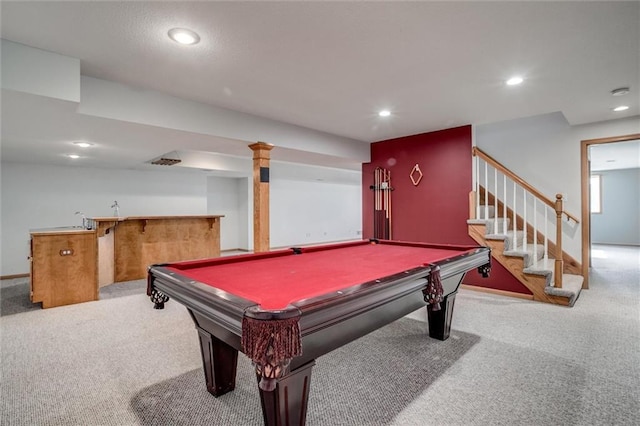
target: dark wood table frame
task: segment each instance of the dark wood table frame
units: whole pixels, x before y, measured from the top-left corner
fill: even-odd
[[[287,373],[278,379],[274,392],[259,389],[265,425],[305,425],[311,375],[316,358],[390,323],[426,305],[423,293],[434,265],[410,269],[378,280],[351,287],[341,292],[340,297],[318,297],[301,301],[292,308],[298,317],[303,354],[290,360]],[[169,297],[186,306],[198,330],[207,390],[217,397],[233,390],[235,385],[238,351],[242,351],[242,318],[256,306],[254,302],[178,275],[163,265],[156,265],[149,268],[148,293],[159,309]],[[476,268],[486,277],[490,269],[490,249],[478,247],[437,263],[444,292],[439,311],[431,305],[427,306],[430,337],[441,340],[449,337],[456,293],[465,274]],[[259,315],[277,318],[284,311],[264,312]],[[283,314],[292,315],[291,309]]]

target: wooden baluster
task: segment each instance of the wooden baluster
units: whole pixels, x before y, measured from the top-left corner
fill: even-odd
[[[477,204],[477,199],[475,191],[470,191],[469,194],[469,219],[476,219],[477,217],[477,209],[476,202]]]

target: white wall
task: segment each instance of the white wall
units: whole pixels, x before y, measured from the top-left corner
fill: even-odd
[[[207,179],[207,209],[209,214],[220,214],[226,216],[221,219],[220,238],[221,249],[248,249],[246,235],[241,232],[241,228],[246,227],[246,223],[243,222],[240,213],[241,209],[246,208],[246,203],[240,198],[245,196],[241,190],[241,186],[246,185],[246,178],[229,178],[209,176]]]
[[[577,126],[570,126],[560,112],[504,122],[475,126],[475,142],[478,147],[524,179],[552,200],[556,193],[564,194],[565,210],[579,218],[581,213],[581,178],[580,149],[582,140],[608,137],[640,133],[640,119],[636,117]],[[577,260],[581,262],[581,237],[580,226],[563,228],[563,249]]]
[[[311,181],[299,181],[283,179],[273,179],[270,184],[270,201],[271,209],[270,213],[271,247],[285,247],[313,243],[357,239],[361,238],[362,220],[362,198],[361,185]]]
[[[591,243],[634,245],[640,245],[640,168],[628,169],[600,171],[591,173],[601,175],[601,198],[602,204],[601,213],[591,215]]]
[[[238,181],[238,198],[239,202],[238,209],[238,224],[239,222],[238,237],[239,244],[238,248],[242,249],[253,250],[253,183],[252,179],[246,178],[240,178]]]
[[[113,211],[110,207],[117,199],[121,216],[207,214],[207,199],[206,178],[205,174],[191,173],[96,169],[9,163],[1,163],[1,241],[2,249],[0,265],[0,276],[29,273],[29,229],[76,225],[81,225],[81,217],[74,214],[78,210],[89,216],[111,216]]]
[[[81,211],[88,217],[111,216],[113,212],[110,206],[117,199],[121,216],[221,214],[225,216],[221,221],[221,249],[253,249],[252,179],[207,176],[201,172],[187,172],[179,170],[148,171],[118,170],[11,163],[2,163],[0,168],[1,184],[1,230],[0,276],[29,273],[29,229],[76,225],[81,225],[81,217],[74,212]],[[271,247],[277,247],[361,238],[361,190],[359,172],[346,172],[348,183],[272,178],[270,186],[270,219]],[[279,174],[285,176],[335,176],[335,171],[324,168],[305,167],[307,174],[300,174],[300,165],[275,164]]]
[[[296,245],[327,242],[361,238],[362,218],[360,184],[310,181],[276,178],[272,178],[270,184],[270,244],[272,248],[287,247]],[[252,250],[253,244],[252,181],[247,178],[234,178],[208,177],[207,202],[209,210],[226,216],[221,223],[221,248],[226,249],[238,249]]]

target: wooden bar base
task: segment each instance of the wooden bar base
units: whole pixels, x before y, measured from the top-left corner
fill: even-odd
[[[96,261],[97,249],[94,232],[89,230],[70,228],[52,228],[31,231],[31,287],[30,298],[33,303],[42,302],[42,308],[47,308],[98,300],[97,265]]]
[[[101,287],[109,284],[146,278],[148,266],[155,264],[216,257],[220,256],[220,220],[223,215],[190,215],[188,216],[150,216],[128,217],[94,217],[89,219],[98,239],[98,281]]]
[[[440,304],[440,310],[436,311],[433,310],[432,305],[427,305],[429,332],[430,337],[440,340],[445,340],[449,337],[450,333],[456,291],[447,296],[445,296],[443,301]]]

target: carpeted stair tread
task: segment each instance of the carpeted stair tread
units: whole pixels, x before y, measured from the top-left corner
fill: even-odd
[[[545,288],[545,293],[556,296],[565,297],[569,298],[569,306],[572,307],[575,303],[579,296],[582,289],[583,277],[579,275],[569,274],[563,274],[562,288],[555,288],[552,283]]]
[[[493,235],[493,234],[504,235],[505,227],[507,231],[507,235],[511,230],[511,219],[507,218],[481,218],[479,219],[468,219],[466,224],[473,225],[485,225],[486,229],[486,234]]]
[[[523,272],[541,275],[545,275],[549,272],[553,271],[555,267],[555,259],[551,258],[545,259],[540,258],[537,263],[533,263],[533,264],[523,269]]]
[[[485,237],[486,240],[505,240],[509,237],[503,234],[486,234]]]
[[[528,268],[534,265],[536,258],[539,265],[541,260],[543,260],[544,254],[544,246],[540,244],[534,245],[529,243],[523,252],[522,247],[516,250],[506,250],[502,253],[506,256],[518,257],[522,257],[524,261],[524,267]],[[542,268],[536,266],[535,269],[545,269],[544,264]],[[547,259],[548,264],[549,259]]]

